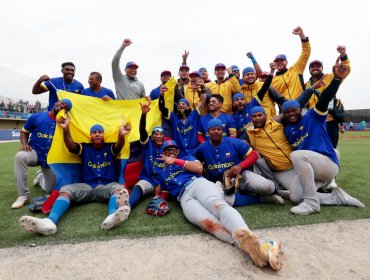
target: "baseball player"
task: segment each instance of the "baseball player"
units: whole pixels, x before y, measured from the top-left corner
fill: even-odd
[[[104,128],[99,124],[93,125],[90,130],[91,143],[84,143],[80,144],[73,141],[69,128],[70,122],[68,118],[62,118],[57,122],[63,129],[64,141],[66,146],[70,152],[81,156],[81,183],[76,183],[63,186],[60,190],[59,195],[53,206],[49,215],[47,218],[41,219],[29,216],[22,216],[20,219],[20,224],[23,229],[30,233],[38,233],[44,235],[52,235],[56,233],[57,229],[56,224],[61,217],[68,209],[71,202],[82,203],[93,201],[101,202],[108,201],[108,215],[101,225],[101,229],[108,230],[118,225],[127,219],[130,212],[130,208],[128,204],[128,192],[122,185],[117,182],[117,174],[114,166],[115,160],[115,156],[119,154],[124,145],[125,137],[130,131],[130,124],[122,125],[119,129],[118,139],[116,143],[104,143]]]
[[[204,107],[206,98],[206,92],[203,80],[200,79],[201,82],[199,86],[201,89],[199,96],[199,100],[195,109],[191,110],[189,101],[184,98],[180,99],[177,106],[177,112],[176,114],[172,112],[165,107],[165,103],[164,94],[167,90],[167,87],[163,86],[161,88],[161,93],[159,99],[159,107],[165,119],[169,120],[172,128],[172,134],[175,141],[179,144],[181,152],[185,152],[190,155],[194,155],[196,150],[198,146],[198,141],[194,141],[197,137],[199,122],[201,117],[201,113]]]
[[[331,83],[323,92],[314,108],[310,110],[303,116],[298,102],[294,100],[290,100],[284,103],[282,108],[284,120],[286,122],[285,131],[286,136],[294,151],[290,155],[293,166],[299,176],[295,177],[297,184],[301,183],[302,187],[301,192],[302,202],[298,205],[292,208],[291,212],[298,215],[305,215],[320,211],[320,201],[318,197],[317,188],[314,181],[330,182],[337,174],[339,170],[339,160],[327,133],[325,121],[329,102],[335,95],[340,85],[342,79],[346,74],[348,70],[346,66],[337,62],[333,68],[334,77]],[[337,196],[342,198],[344,204],[355,206],[362,208],[366,206],[337,187],[332,190]]]
[[[62,90],[75,93],[80,93],[84,88],[82,84],[78,81],[74,79],[75,73],[75,65],[71,62],[66,62],[61,65],[63,77],[54,78],[50,79],[49,76],[45,75],[41,76],[34,85],[32,89],[32,94],[40,94],[49,91],[49,101],[48,110],[50,111],[58,100],[57,93],[58,90]]]
[[[232,116],[235,122],[237,134],[238,138],[246,139],[247,134],[245,133],[246,125],[251,121],[250,114],[250,110],[255,106],[260,106],[260,104],[264,104],[265,95],[268,90],[272,80],[276,67],[276,63],[270,63],[271,70],[268,77],[264,83],[261,83],[262,87],[260,87],[257,93],[253,95],[253,97],[247,100],[245,94],[241,93],[237,93],[232,97],[233,103],[233,112]],[[248,83],[244,85],[243,84],[242,89],[247,85],[250,83]],[[280,98],[285,101],[288,100],[283,97]],[[255,74],[252,67],[253,74]],[[255,82],[255,75],[254,76],[254,80]]]
[[[150,138],[146,130],[146,116],[150,109],[150,102],[146,104],[140,104],[142,113],[140,121],[139,129],[140,133],[140,143],[142,144],[144,151],[144,165],[140,175],[138,181],[133,188],[129,198],[129,204],[132,208],[138,203],[143,195],[148,195],[154,193],[155,189],[159,184],[159,174],[161,173],[164,166],[163,161],[159,160],[161,147],[164,141],[164,131],[162,127],[153,127]]]
[[[208,131],[207,126],[208,128],[208,122],[213,119],[218,119],[222,121],[223,125],[223,136],[237,137],[235,123],[233,118],[229,115],[221,111],[222,106],[224,98],[219,94],[214,94],[206,98],[207,106],[209,114],[205,115],[200,118],[200,122],[198,130],[198,142],[203,143],[209,139]]]
[[[49,112],[43,112],[32,114],[27,121],[20,134],[20,139],[22,147],[15,157],[14,166],[15,181],[18,193],[17,200],[12,204],[11,208],[14,209],[22,208],[29,200],[30,193],[27,184],[27,166],[41,166],[42,172],[38,171],[33,185],[39,184],[46,192],[51,192],[56,182],[56,178],[54,173],[47,164],[47,156],[53,139],[56,123],[56,116],[60,110],[64,109],[69,111],[73,105],[69,99],[63,99],[56,102]]]
[[[250,255],[255,265],[262,267],[269,263],[272,268],[276,270],[280,270],[282,266],[281,253],[281,243],[274,241],[262,241],[249,229],[239,212],[233,208],[224,200],[222,191],[214,184],[201,176],[203,168],[202,164],[192,156],[186,156],[182,158],[178,158],[179,150],[175,141],[169,140],[164,143],[162,148],[163,152],[160,158],[166,164],[160,175],[162,188],[168,191],[171,197],[177,199],[180,203],[185,217],[192,223],[223,241],[233,244],[237,244],[241,249]]]
[[[263,195],[272,195],[276,196],[275,201],[280,204],[284,203],[283,199],[275,194],[275,183],[249,170],[258,159],[258,154],[247,144],[241,140],[222,136],[222,121],[215,119],[208,122],[208,132],[211,139],[203,143],[199,146],[195,156],[200,162],[204,163],[206,178],[213,182],[219,181],[223,181],[223,177],[226,170],[230,170],[230,176],[234,178],[240,175],[242,176],[239,189],[245,192],[251,193],[255,193]]]
[[[309,40],[304,34],[302,27],[296,27],[292,33],[299,36],[301,40],[302,46],[302,50],[299,58],[292,67],[287,68],[288,63],[286,55],[282,54],[277,55],[274,61],[277,63],[277,72],[272,82],[272,86],[285,97],[290,100],[295,99],[298,97],[304,87],[303,80],[303,73],[309,58],[311,52],[311,48]]]

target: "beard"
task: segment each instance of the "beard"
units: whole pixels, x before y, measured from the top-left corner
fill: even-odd
[[[177,112],[177,116],[181,119],[186,119],[189,115],[191,111],[190,109],[178,109]]]

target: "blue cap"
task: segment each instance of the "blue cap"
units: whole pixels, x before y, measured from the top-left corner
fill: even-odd
[[[166,141],[165,141],[161,148],[161,153],[163,153],[165,149],[169,148],[170,147],[174,147],[178,148],[178,146],[176,142],[172,140],[168,140]]]
[[[255,73],[255,71],[253,67],[247,67],[243,69],[243,76],[248,73],[252,72]]]
[[[153,134],[157,132],[164,133],[164,129],[160,126],[155,126],[154,128],[153,126],[152,133]]]
[[[276,56],[274,60],[275,63],[277,60],[287,60],[287,59],[286,55],[282,54],[280,54]]]
[[[70,111],[72,107],[72,102],[68,99],[62,99],[58,101],[64,103],[67,107],[67,111]]]
[[[253,107],[250,111],[250,115],[252,115],[256,113],[264,113],[265,115],[265,111],[263,107],[259,106],[257,106]]]
[[[231,68],[233,72],[236,71],[240,71],[239,67],[236,65],[232,65]]]
[[[139,67],[135,62],[131,61],[130,61],[128,62],[127,63],[125,69],[126,69],[133,66],[137,68]]]
[[[204,71],[208,72],[208,70],[204,67],[202,67],[198,69],[199,72]]]
[[[177,102],[180,103],[181,102],[187,104],[187,106],[190,106],[190,104],[187,99],[183,98],[182,98]]]
[[[310,62],[309,67],[309,68],[314,64],[318,64],[322,67],[323,67],[323,63],[319,60],[314,60]]]
[[[245,96],[241,93],[238,93],[234,94],[234,95],[232,99],[233,103],[236,99],[240,98],[244,98],[245,100]]]
[[[95,131],[99,131],[104,132],[104,130],[103,126],[99,124],[97,124],[93,125],[90,129],[90,134],[94,132]]]
[[[197,75],[196,76],[202,77],[201,73],[198,71],[194,71],[190,73],[189,72],[189,77]]]
[[[299,105],[298,101],[294,100],[289,100],[285,102],[284,102],[282,106],[282,110],[283,112],[288,109],[293,108],[300,108],[300,103]]]
[[[215,66],[215,70],[219,68],[221,68],[226,69],[226,68],[225,64],[221,63],[217,63]]]
[[[210,128],[217,127],[223,127],[223,122],[219,119],[215,118],[213,119],[208,122],[207,129],[208,131]]]

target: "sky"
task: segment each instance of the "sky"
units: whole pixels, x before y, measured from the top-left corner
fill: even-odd
[[[207,68],[213,80],[214,64],[221,62],[229,66],[235,64],[242,69],[251,65],[245,54],[251,50],[264,71],[276,55],[282,53],[287,55],[289,65],[293,65],[300,55],[301,44],[298,36],[292,34],[292,30],[298,26],[302,27],[306,36],[310,39],[312,51],[309,61],[319,59],[324,63],[324,72],[329,72],[338,55],[336,48],[338,44],[346,45],[352,71],[341,87],[337,95],[343,102],[346,109],[357,109],[370,108],[370,90],[366,83],[370,57],[367,53],[370,49],[370,18],[365,0],[352,2],[340,0],[316,1],[275,0],[255,1],[242,0],[228,1],[214,0],[160,1],[120,1],[106,0],[74,1],[14,0],[7,2],[0,12],[0,66],[28,77],[16,84],[11,84],[10,94],[16,98],[33,99],[31,92],[32,86],[29,81],[35,82],[41,75],[46,74],[52,77],[60,76],[61,62],[72,61],[76,66],[76,79],[88,87],[87,81],[90,72],[97,71],[103,75],[103,86],[114,89],[111,68],[111,60],[125,37],[134,41],[123,53],[120,64],[123,69],[127,61],[133,60],[139,65],[138,77],[144,84],[148,95],[152,89],[159,85],[160,72],[165,69],[171,70],[173,76],[178,77],[178,70],[184,50],[190,51],[188,62],[191,71],[203,66]],[[3,77],[0,83],[0,89],[10,82]],[[46,103],[48,93],[37,97]],[[308,65],[304,74],[305,81],[309,79]],[[17,91],[22,85],[28,88]]]

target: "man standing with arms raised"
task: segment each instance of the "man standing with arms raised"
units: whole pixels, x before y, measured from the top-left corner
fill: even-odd
[[[112,72],[116,90],[116,95],[118,100],[125,100],[138,99],[146,96],[144,86],[137,78],[137,70],[139,66],[135,62],[131,61],[126,63],[125,70],[126,75],[124,75],[120,69],[119,65],[121,56],[125,48],[131,45],[132,43],[131,39],[125,38],[121,46],[117,51],[113,58],[112,63]]]

